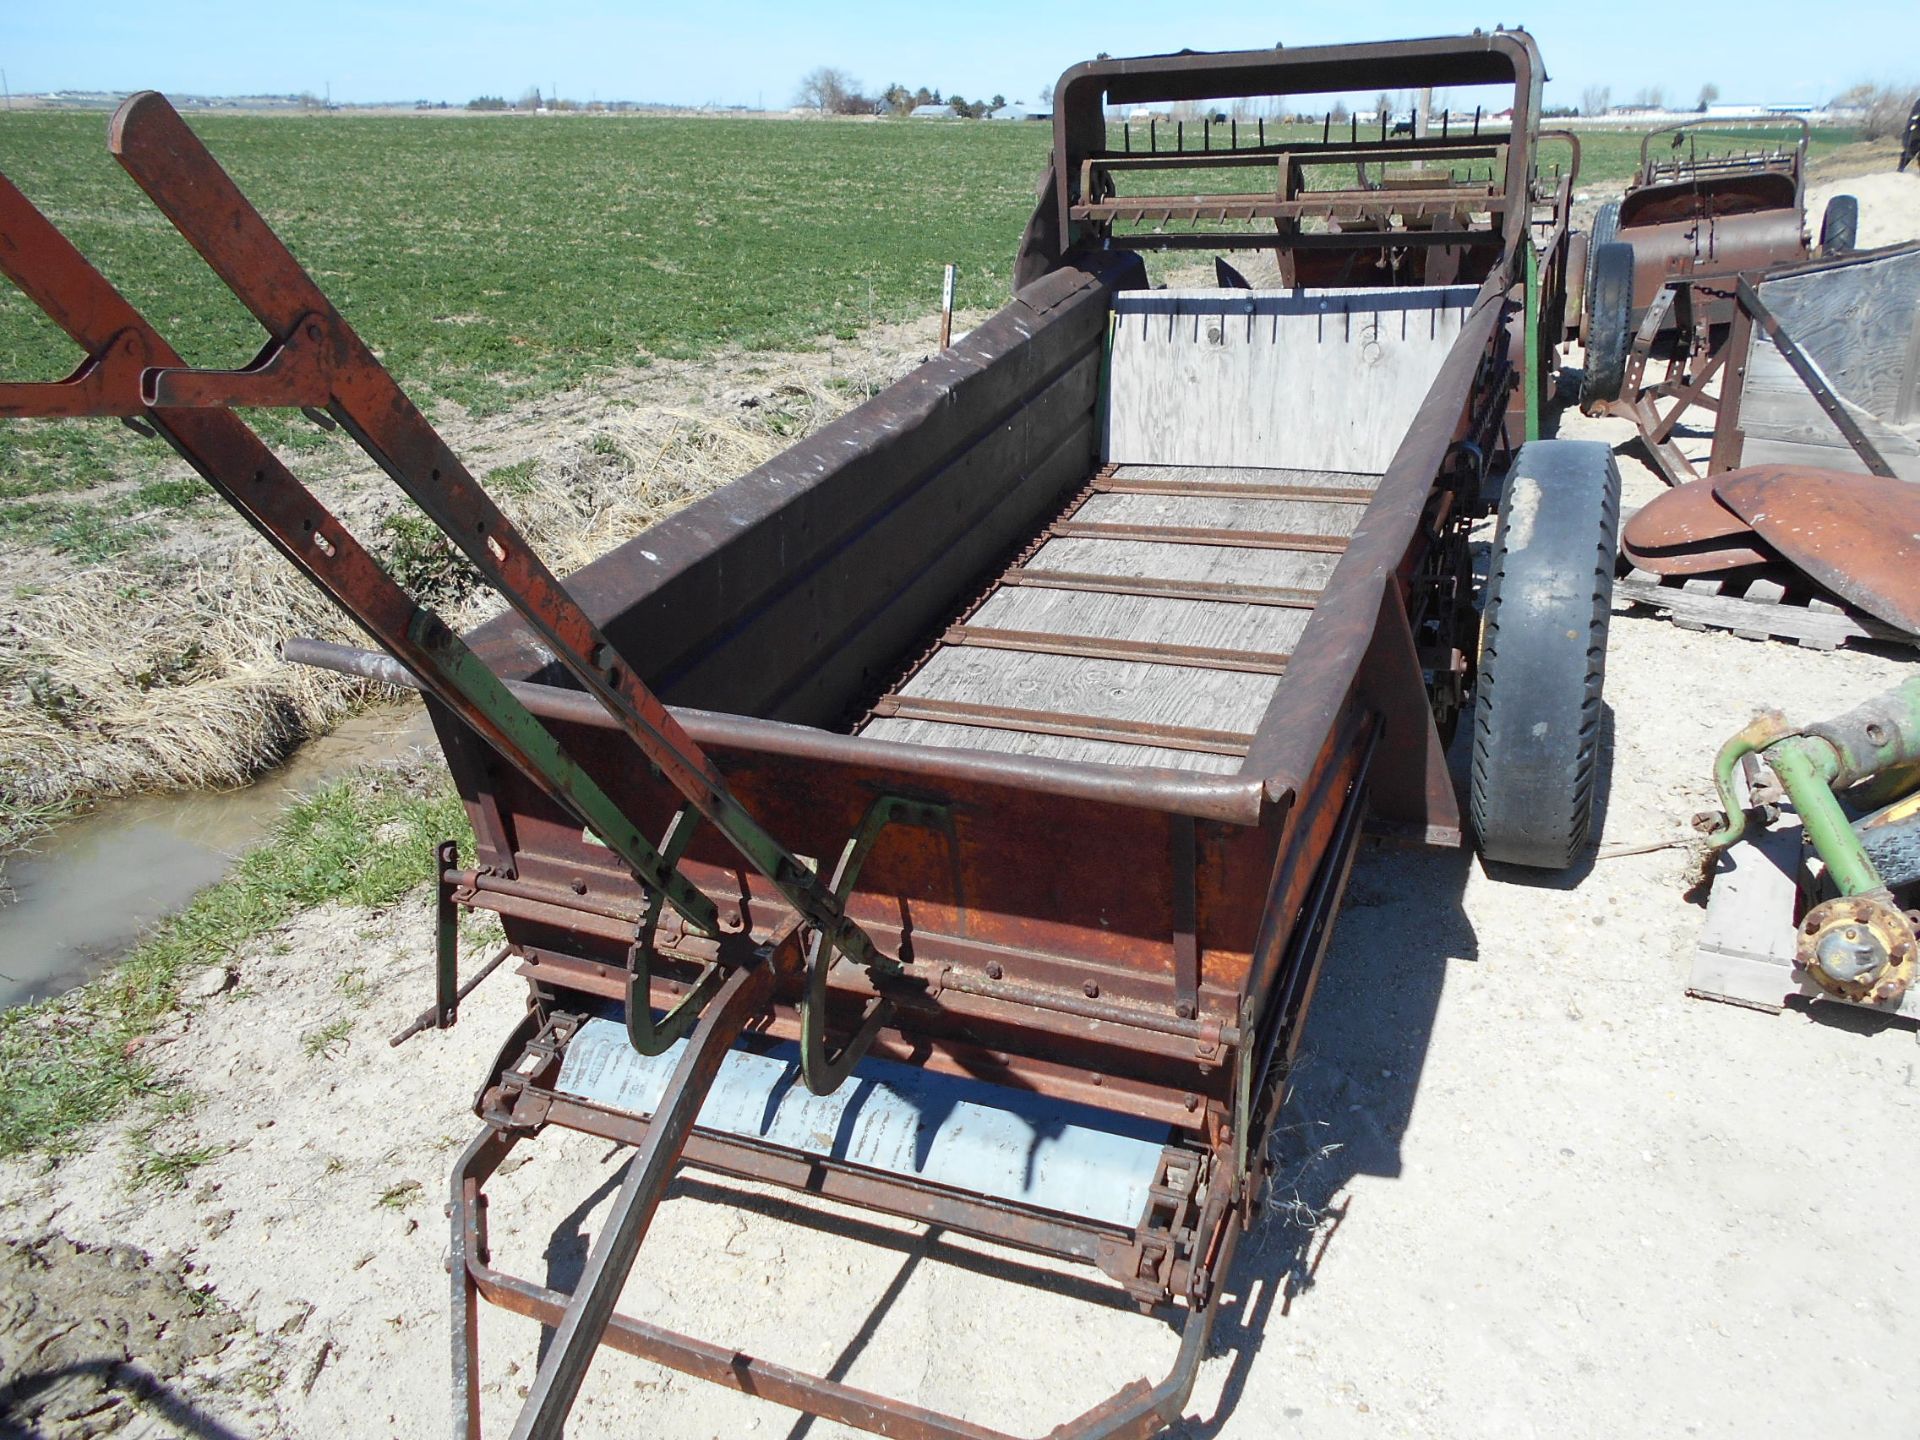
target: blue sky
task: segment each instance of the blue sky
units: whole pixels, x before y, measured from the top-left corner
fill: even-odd
[[[1439,0],[1378,0],[1362,6],[1186,7],[1176,3],[1035,4],[995,0],[954,8],[904,3],[779,4],[756,0],[661,4],[555,0],[542,4],[447,0],[290,6],[271,0],[178,0],[165,4],[97,0],[72,8],[42,0],[0,0],[0,66],[14,91],[157,88],[178,93],[331,92],[336,101],[464,99],[483,92],[517,96],[532,86],[574,97],[785,105],[806,69],[837,65],[874,89],[894,80],[974,96],[1029,98],[1068,65],[1103,49],[1115,55],[1403,37],[1524,23],[1537,35],[1549,70],[1548,101],[1572,105],[1587,85],[1608,84],[1617,102],[1658,84],[1670,99],[1691,101],[1710,80],[1728,101],[1821,100],[1857,81],[1920,84],[1920,0],[1850,0],[1829,10],[1797,0],[1586,0],[1500,10]]]

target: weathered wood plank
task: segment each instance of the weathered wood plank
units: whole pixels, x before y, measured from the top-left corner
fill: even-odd
[[[1125,292],[1116,296],[1105,459],[1122,463],[1230,467],[1263,466],[1380,474],[1385,470],[1446,356],[1473,298],[1472,287],[1423,287],[1407,289],[1263,291],[1180,290]]]
[[[1696,593],[1631,576],[1616,580],[1615,595],[1620,601],[1649,605],[1694,628],[1762,631],[1767,638],[1797,639],[1814,648],[1832,648],[1850,640],[1865,639],[1920,644],[1920,640],[1870,617],[1851,612],[1819,610],[1804,605],[1756,604],[1729,595]]]
[[[1187,526],[1263,532],[1281,532],[1344,538],[1354,534],[1363,508],[1351,504],[1273,499],[1229,499],[1127,494],[1097,494],[1089,497],[1070,517],[1074,523]]]
[[[1284,490],[1308,498],[1320,493],[1349,497],[1358,502],[1374,493],[1381,477],[1377,474],[1323,470],[1308,470],[1280,468],[1123,464],[1115,466],[1108,483],[1116,487],[1160,488],[1171,493],[1188,490],[1234,493],[1243,490]]]
[[[1761,606],[1778,605],[1784,598],[1786,589],[1777,583],[1763,578],[1751,581],[1741,598],[1750,604]],[[1772,637],[1767,630],[1750,627],[1735,629],[1734,634],[1740,638],[1755,640],[1766,640]]]
[[[1236,756],[1172,750],[1160,747],[1102,742],[1091,740],[957,726],[927,721],[876,717],[862,726],[860,734],[872,738],[946,748],[1107,764],[1172,768],[1203,773],[1233,773],[1239,769],[1242,761]]]
[[[1688,595],[1700,598],[1719,596],[1723,587],[1723,582],[1717,579],[1697,577],[1684,580],[1681,587]],[[1698,631],[1708,628],[1706,624],[1690,616],[1676,612],[1672,617],[1674,622],[1679,628]]]
[[[1255,550],[1228,546],[1172,545],[1105,539],[1056,538],[1047,542],[1027,564],[1034,569],[1126,576],[1146,576],[1177,580],[1253,584],[1319,590],[1324,589],[1339,559],[1338,555],[1275,550]]]
[[[1758,335],[1753,345],[1741,408],[1741,426],[1744,436],[1742,464],[1798,464],[1868,474],[1867,466],[1771,341]],[[1920,481],[1920,438],[1885,423],[1855,403],[1849,413],[1868,440],[1901,478]],[[1789,327],[1788,331],[1799,343],[1799,336]]]
[[[1019,631],[1046,631],[1083,636],[1150,641],[1291,654],[1310,617],[1309,611],[1261,605],[1019,587],[1000,588],[969,617],[968,624]]]
[[[1275,676],[1109,660],[947,647],[934,654],[898,691],[903,695],[1071,715],[1226,732],[1252,733],[1281,679]]]
[[[1907,369],[1920,312],[1920,251],[1911,251],[1834,268],[1762,280],[1758,287],[1762,299],[1803,352],[1812,358],[1837,392],[1881,421],[1898,424],[1918,416],[1902,413],[1912,378]]]
[[[1898,475],[1920,482],[1920,334],[1920,251],[1910,251],[1838,267],[1764,280],[1758,286],[1763,301],[1844,404],[1851,418]],[[1867,468],[1772,341],[1757,334],[1748,361],[1740,417],[1746,438],[1741,459],[1744,464],[1809,464],[1862,473]]]
[[[1742,840],[1716,857],[1706,915],[1697,944],[1687,988],[1691,995],[1777,1011],[1797,989],[1791,970],[1795,948],[1803,828],[1789,809],[1771,827],[1750,826]],[[1748,791],[1744,773],[1736,771],[1736,789],[1741,803],[1747,803]]]

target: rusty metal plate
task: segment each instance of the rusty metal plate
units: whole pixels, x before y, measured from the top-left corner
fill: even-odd
[[[1920,485],[1877,476],[1791,466],[1759,466],[1725,473],[1713,481],[1717,496],[1750,524],[1764,541],[1815,580],[1877,619],[1920,635]]]
[[[1685,483],[1661,494],[1627,519],[1622,531],[1622,550],[1635,566],[1659,575],[1692,576],[1712,574],[1767,564],[1779,558],[1754,535],[1750,526],[1716,497],[1711,479]]]
[[[1749,544],[1737,539],[1712,541],[1658,550],[1643,550],[1623,540],[1621,550],[1631,564],[1640,569],[1659,576],[1696,577],[1758,568],[1777,563],[1778,559],[1771,551],[1756,547],[1757,539],[1748,532]]]

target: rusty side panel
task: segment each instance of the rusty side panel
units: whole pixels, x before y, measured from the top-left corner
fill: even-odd
[[[822,431],[569,577],[569,588],[635,667],[671,704],[812,725],[841,722],[908,644],[943,617],[953,595],[1023,538],[1056,495],[1090,468],[1108,290],[1098,269],[1075,268],[1037,284],[954,347]],[[506,615],[471,636],[474,651],[507,677],[558,680],[547,653],[518,619]]]

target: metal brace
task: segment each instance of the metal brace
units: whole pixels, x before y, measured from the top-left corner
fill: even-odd
[[[811,1093],[825,1095],[836,1089],[848,1076],[895,1013],[894,1001],[882,993],[867,1003],[855,1033],[836,1051],[830,1050],[826,1034],[827,980],[838,956],[836,948],[819,929],[810,930],[805,956],[805,986],[800,1005],[801,1030],[800,1047],[803,1079]],[[893,823],[941,831],[952,841],[952,814],[949,806],[884,794],[870,806],[857,831],[847,842],[833,874],[830,888],[837,906],[844,907],[864,863],[881,834]],[[887,961],[869,970],[877,986],[900,971],[899,961]]]
[[[628,952],[627,1005],[627,1030],[630,1043],[639,1054],[650,1057],[660,1055],[690,1031],[726,976],[718,960],[708,962],[692,985],[661,1021],[655,1022],[651,1005],[651,959],[655,955],[654,938],[665,902],[663,892],[650,888],[646,894],[645,909]],[[689,845],[699,817],[689,805],[676,811],[658,849],[666,870],[674,871]]]

